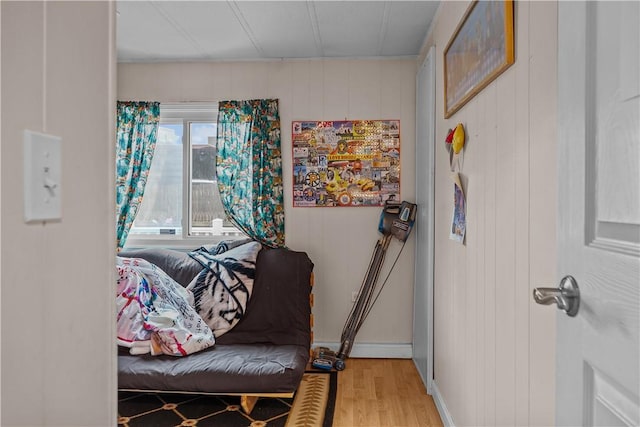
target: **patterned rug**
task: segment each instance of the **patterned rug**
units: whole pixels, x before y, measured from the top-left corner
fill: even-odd
[[[181,426],[260,427],[293,427],[297,426],[314,427],[331,427],[333,419],[337,386],[337,372],[309,372],[305,373],[294,398],[259,398],[251,414],[245,414],[241,408],[239,396],[221,396],[163,393],[119,392],[118,413],[118,425],[124,427],[150,426],[157,427]]]

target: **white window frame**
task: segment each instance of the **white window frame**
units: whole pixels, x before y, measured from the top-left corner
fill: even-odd
[[[189,133],[188,127],[189,122],[215,122],[217,117],[218,103],[204,102],[192,102],[188,103],[160,103],[160,120],[165,122],[178,121],[184,123],[183,139],[183,177],[182,182],[183,186],[182,197],[182,234],[167,235],[161,234],[157,235],[129,234],[124,249],[159,247],[175,249],[195,249],[201,246],[212,246],[223,240],[241,239],[246,237],[242,232],[238,233],[234,227],[224,227],[221,235],[190,235],[191,219],[190,181],[191,173],[191,146],[188,139]]]

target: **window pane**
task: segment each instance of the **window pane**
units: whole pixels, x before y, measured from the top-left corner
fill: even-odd
[[[190,123],[190,138],[192,153],[192,180],[197,180],[216,181],[216,127],[214,123]]]
[[[132,230],[132,234],[158,234],[163,233],[180,235],[182,223],[182,189],[183,147],[182,143],[183,129],[183,123],[160,123],[158,130],[158,135],[156,147],[141,207],[137,215]]]
[[[181,111],[167,107],[162,116],[158,131],[158,139],[142,203],[130,233],[134,237],[130,242],[142,242],[171,240],[176,241],[192,237],[204,239],[210,236],[239,236],[243,235],[227,220],[219,195],[216,179],[216,123],[208,117],[215,117],[215,111],[205,115],[200,112],[194,113],[188,109]],[[145,240],[145,235],[162,235],[166,236],[151,237]],[[183,170],[185,161],[189,166],[189,170]],[[190,194],[183,195],[185,187]],[[188,199],[187,205],[182,203]],[[183,217],[185,221],[183,231]]]
[[[191,162],[191,233],[236,234],[235,230],[227,219],[219,195],[216,179],[216,123],[190,122]]]

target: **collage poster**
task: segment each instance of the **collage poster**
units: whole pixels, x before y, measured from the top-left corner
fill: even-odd
[[[350,121],[292,121],[293,173],[293,207],[383,206],[386,200],[400,200],[400,124],[399,120],[354,120]]]

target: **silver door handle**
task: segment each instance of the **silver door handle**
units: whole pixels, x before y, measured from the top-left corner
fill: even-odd
[[[558,288],[535,288],[533,291],[533,296],[536,303],[544,305],[549,305],[555,302],[558,308],[564,311],[568,316],[573,317],[577,315],[580,303],[580,294],[577,282],[572,276],[568,275],[562,279]]]

